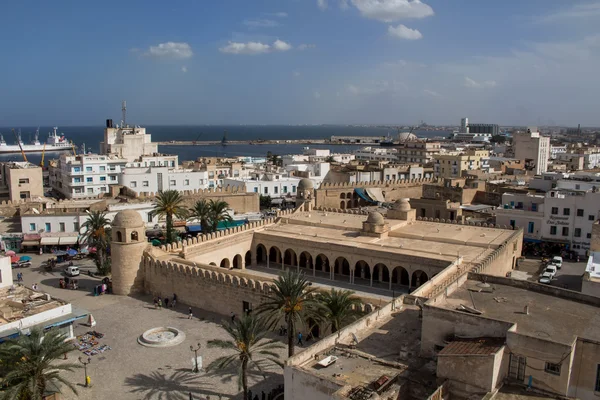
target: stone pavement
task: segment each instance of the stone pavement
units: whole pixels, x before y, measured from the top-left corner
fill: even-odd
[[[93,329],[104,334],[99,343],[109,345],[112,350],[93,356],[87,371],[92,383],[92,388],[84,388],[84,368],[63,375],[76,384],[79,394],[74,394],[64,389],[64,400],[77,399],[138,399],[151,400],[155,399],[188,400],[191,392],[194,399],[218,399],[221,394],[225,400],[240,398],[235,372],[232,379],[228,371],[219,371],[219,375],[209,375],[204,372],[197,374],[191,373],[193,354],[189,347],[200,343],[202,347],[199,353],[203,358],[205,368],[212,360],[225,354],[222,349],[207,348],[207,342],[212,339],[228,339],[220,323],[229,317],[212,314],[195,309],[193,320],[187,318],[188,307],[179,303],[176,309],[154,309],[151,297],[145,296],[137,298],[110,295],[92,296],[91,289],[99,279],[86,276],[87,269],[96,270],[90,260],[75,263],[84,271],[80,278],[80,290],[58,289],[59,272],[48,273],[38,267],[47,257],[34,256],[32,268],[15,270],[23,273],[26,286],[37,282],[42,290],[54,296],[72,302],[73,306],[90,310],[98,323]],[[137,344],[137,337],[147,330],[159,326],[171,326],[181,330],[187,335],[185,341],[177,346],[162,348],[148,348]],[[266,392],[284,382],[282,368],[276,367],[266,371],[267,379],[263,380],[262,376],[249,378],[249,385],[254,393]],[[76,322],[75,335],[82,334],[91,329]],[[88,357],[76,350],[70,354],[68,362],[77,362],[77,356]],[[278,352],[285,361],[286,349],[282,349]]]

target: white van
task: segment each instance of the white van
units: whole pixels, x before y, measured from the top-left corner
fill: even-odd
[[[65,275],[69,276],[70,277],[79,276],[80,274],[79,268],[76,266],[68,266],[65,270]]]

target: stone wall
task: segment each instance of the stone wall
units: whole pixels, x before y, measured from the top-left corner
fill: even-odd
[[[385,181],[366,182],[350,183],[346,182],[342,183],[322,183],[319,189],[315,189],[316,195],[316,207],[339,208],[343,199],[346,203],[348,199],[357,199],[357,195],[353,192],[355,188],[380,188],[384,194],[385,200],[391,202],[403,198],[418,198],[422,197],[423,191],[423,185],[434,181],[434,179],[406,179],[408,180]]]
[[[431,199],[448,200],[452,202],[460,202],[460,204],[471,204],[474,200],[479,188],[450,187],[434,184],[423,184],[422,197],[426,199]]]

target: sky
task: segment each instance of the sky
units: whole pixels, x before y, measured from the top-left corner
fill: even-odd
[[[120,119],[121,100],[127,100],[129,120],[141,125],[251,124],[415,124],[421,122],[458,125],[465,115],[473,122],[507,125],[600,125],[600,0],[211,0],[45,1],[2,1],[0,35],[0,127],[102,125],[106,118]]]

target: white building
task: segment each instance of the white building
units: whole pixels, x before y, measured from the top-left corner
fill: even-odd
[[[144,155],[152,155],[158,152],[158,145],[151,140],[151,135],[146,133],[146,129],[142,127],[125,125],[120,127],[119,126],[113,127],[113,121],[110,119],[106,121],[106,127],[104,131],[104,140],[101,144],[101,153],[121,158],[125,158],[128,162],[132,162]]]
[[[300,178],[287,176],[282,173],[268,172],[255,172],[248,178],[225,178],[223,183],[226,187],[228,185],[234,187],[246,187],[246,192],[251,193],[258,193],[264,196],[269,196],[273,198],[282,197],[295,197]]]
[[[119,178],[119,184],[125,186],[138,193],[154,193],[165,190],[177,190],[179,191],[210,188],[220,185],[221,180],[215,178],[214,173],[210,180],[208,171],[201,171],[186,169],[173,169],[166,167],[133,168],[127,167]]]
[[[72,199],[95,197],[105,194],[109,192],[109,185],[115,185],[119,183],[119,177],[126,164],[126,160],[115,156],[91,154],[81,155],[73,156],[75,155],[62,154],[58,160],[53,160],[49,167],[49,178],[50,186],[67,198]]]
[[[496,210],[496,223],[502,225],[511,225],[524,229],[524,237],[529,240],[539,240],[566,244],[570,249],[583,256],[589,251],[593,223],[600,215],[600,191],[584,190],[552,189],[543,196],[511,193],[505,193],[502,198],[503,206]]]
[[[552,159],[554,159],[558,158],[558,155],[563,154],[567,152],[567,146],[565,145],[551,145],[550,150],[550,158]]]
[[[381,161],[393,163],[398,161],[398,150],[394,148],[380,147],[370,147],[365,147],[355,151],[355,156],[356,160],[363,161]]]
[[[319,188],[321,184],[326,177],[330,170],[330,164],[327,162],[308,162],[302,163],[288,164],[285,168],[289,176],[300,178],[307,178],[314,182],[314,188]]]
[[[283,168],[290,164],[294,164],[302,162],[327,162],[331,161],[343,164],[345,164],[355,159],[355,154],[331,153],[329,149],[318,149],[305,147],[303,153],[304,154],[290,154],[281,156]]]
[[[536,127],[529,127],[526,132],[518,132],[513,135],[513,147],[515,150],[515,159],[524,160],[530,163],[533,171],[537,174],[540,174],[547,171],[548,167],[548,160],[550,157],[550,138],[548,137],[541,136]]]

